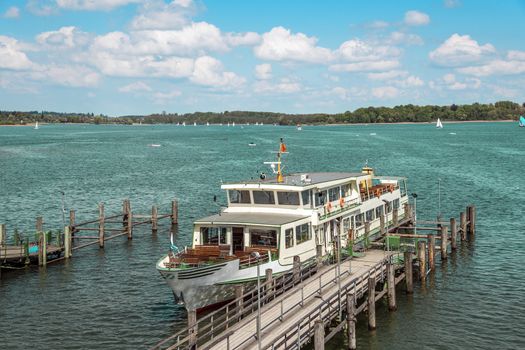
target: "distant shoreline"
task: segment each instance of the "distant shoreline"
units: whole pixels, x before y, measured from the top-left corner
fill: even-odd
[[[325,123],[313,124],[303,123],[302,126],[340,126],[357,125],[361,126],[374,125],[395,125],[430,124],[435,124],[435,120],[430,122],[400,122],[388,123],[386,122],[376,123]],[[451,120],[444,120],[443,123],[446,124],[477,123],[504,123],[519,122],[516,120],[471,120],[467,121]],[[92,123],[39,123],[39,126],[52,125],[97,125],[101,126],[106,125],[118,125],[135,126],[131,124],[111,123],[94,124]],[[0,127],[34,127],[36,123],[29,123],[27,124],[0,124]],[[155,125],[177,125],[173,123],[143,123],[142,126]],[[291,126],[296,127],[293,125],[279,125],[276,126]],[[264,124],[268,126],[273,124]],[[209,124],[212,125],[220,125],[218,124]],[[238,124],[242,126],[246,124]],[[196,124],[199,125],[206,125],[204,124]]]

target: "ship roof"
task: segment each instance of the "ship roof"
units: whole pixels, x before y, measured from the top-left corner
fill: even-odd
[[[223,213],[210,216],[195,221],[195,224],[226,224],[237,225],[235,224],[244,225],[249,224],[253,225],[270,226],[278,226],[297,221],[302,219],[309,218],[309,216],[284,214],[268,213],[258,213],[240,212],[233,213],[223,212]]]
[[[227,183],[227,185],[236,184],[265,184],[274,185],[297,186],[302,187],[350,178],[355,178],[365,176],[367,175],[359,172],[320,172],[308,173],[298,173],[288,174],[283,176],[283,182],[279,183],[276,177],[236,182]],[[309,177],[309,181],[305,181],[301,179],[305,176]]]

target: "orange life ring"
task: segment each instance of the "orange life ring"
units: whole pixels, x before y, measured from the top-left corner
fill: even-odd
[[[330,212],[332,208],[332,206],[331,202],[328,202],[327,205],[327,211]]]
[[[344,207],[345,201],[343,197],[341,197],[339,201],[340,207]]]
[[[380,189],[376,189],[375,191],[375,195],[376,197],[380,197],[381,193],[381,190]]]
[[[389,186],[389,190],[391,194],[394,190],[394,185],[390,184]]]

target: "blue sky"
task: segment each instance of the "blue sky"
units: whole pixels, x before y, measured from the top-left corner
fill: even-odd
[[[525,103],[525,0],[481,1],[459,0],[413,1],[311,1],[231,0],[227,1],[167,0],[33,0],[5,1],[0,2],[0,110],[43,110],[102,113],[107,115],[148,114],[164,111],[181,113],[199,111],[256,110],[292,113],[341,112],[365,106],[391,106],[410,103],[443,105],[508,100]]]

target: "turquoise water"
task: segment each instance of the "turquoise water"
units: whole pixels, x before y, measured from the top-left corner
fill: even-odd
[[[397,312],[388,312],[384,304],[377,309],[378,331],[368,332],[364,318],[358,322],[358,347],[378,349],[409,349],[524,348],[525,307],[522,300],[525,295],[524,211],[525,131],[513,123],[448,124],[441,131],[430,125],[306,126],[300,132],[292,127],[262,126],[196,126],[179,127],[170,125],[136,126],[43,125],[38,131],[28,127],[0,127],[0,222],[5,222],[11,234],[14,227],[26,232],[33,228],[36,216],[43,215],[46,229],[62,226],[61,191],[65,192],[65,208],[76,208],[78,221],[96,216],[98,202],[105,201],[107,212],[118,211],[124,198],[130,198],[134,212],[147,212],[153,203],[168,204],[174,197],[180,201],[179,245],[189,244],[192,220],[215,212],[225,201],[219,187],[221,182],[256,177],[259,171],[268,171],[261,162],[273,160],[280,136],[284,138],[288,147],[285,171],[356,171],[367,161],[379,174],[408,176],[410,192],[418,192],[418,218],[433,219],[438,213],[438,178],[441,184],[441,210],[446,218],[456,216],[470,203],[477,204],[478,230],[475,241],[463,245],[455,255],[408,299],[399,289]],[[185,323],[183,309],[174,303],[170,290],[155,270],[155,262],[169,247],[168,228],[164,225],[156,236],[146,229],[136,230],[132,242],[123,238],[107,241],[104,251],[95,246],[76,251],[72,261],[53,264],[46,268],[3,272],[0,284],[0,338],[3,349],[47,348],[76,349],[81,348],[126,349],[147,348]],[[328,348],[343,349],[345,340],[342,336],[329,343]],[[213,202],[213,195],[219,196],[219,204]],[[147,147],[151,143],[162,147]]]

